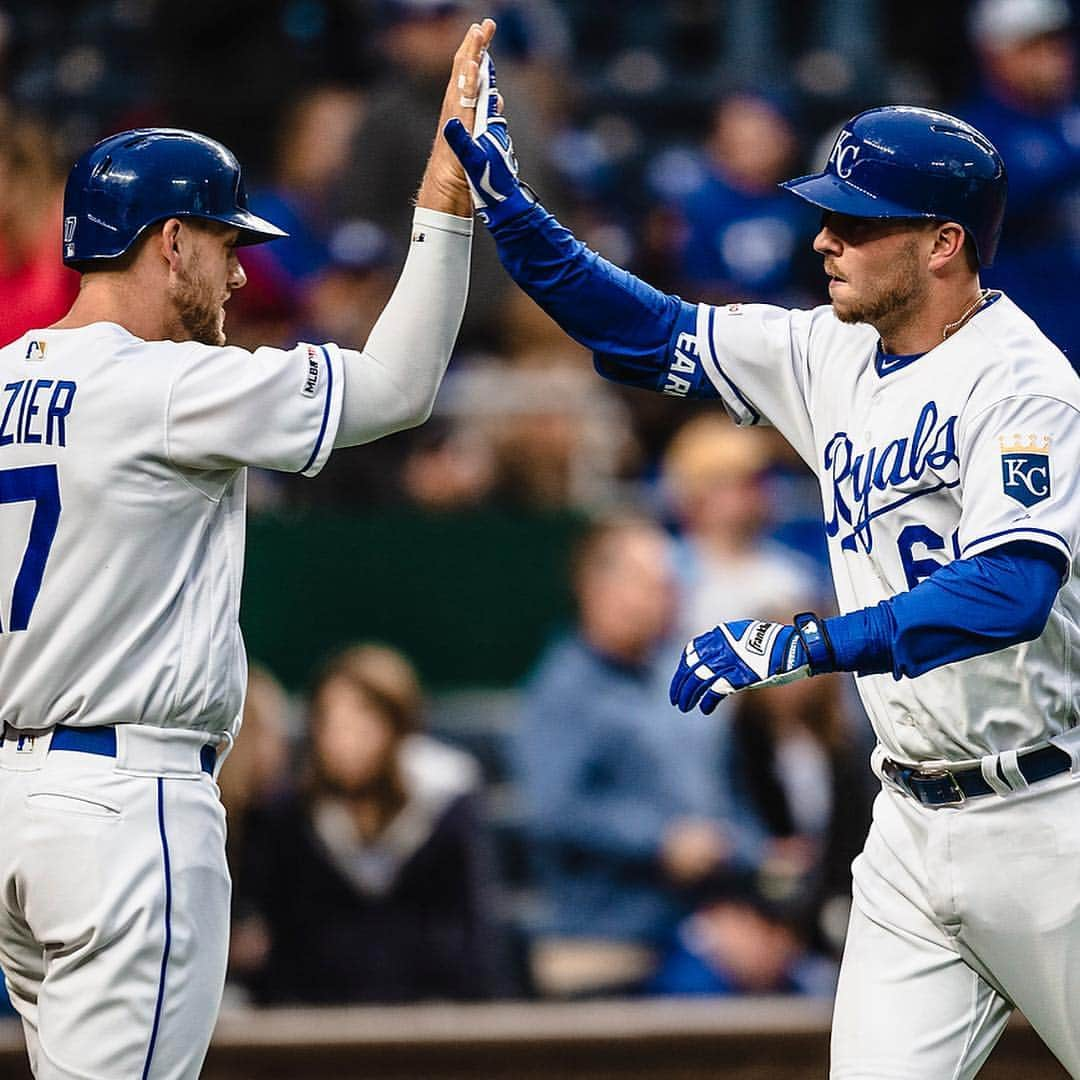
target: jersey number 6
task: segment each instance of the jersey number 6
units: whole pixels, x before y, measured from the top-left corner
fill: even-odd
[[[56,531],[61,508],[57,465],[39,465],[0,471],[0,504],[33,501],[34,507],[27,546],[16,578],[12,595],[10,631],[26,630],[40,589],[48,556]]]
[[[918,558],[915,554],[915,546],[920,546],[928,553],[934,551],[945,551],[947,547],[946,540],[939,534],[925,525],[913,524],[904,527],[898,536],[897,543],[908,587],[912,589],[921,581],[926,579],[945,564],[932,558]],[[957,547],[957,533],[952,536],[953,555],[956,559],[960,557]]]

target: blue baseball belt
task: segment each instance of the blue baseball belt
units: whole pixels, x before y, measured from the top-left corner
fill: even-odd
[[[905,794],[927,806],[960,805],[968,799],[994,794],[995,790],[986,780],[979,765],[958,769],[928,769],[902,764],[883,757],[880,767],[885,776]],[[1017,757],[1017,767],[1029,784],[1063,773],[1071,767],[1072,759],[1067,752],[1051,744],[1021,753]]]
[[[50,750],[60,750],[80,752],[115,758],[117,754],[117,740],[115,726],[76,727],[57,725],[53,730]],[[212,776],[214,771],[217,755],[215,746],[208,744],[200,748],[200,764],[203,771]]]

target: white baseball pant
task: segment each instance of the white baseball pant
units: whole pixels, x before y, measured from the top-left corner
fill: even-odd
[[[199,734],[119,725],[117,757],[49,748],[50,734],[33,739],[5,738],[0,751],[0,961],[13,1004],[22,1018],[32,1069],[38,1080],[194,1080],[199,1074],[219,1008],[226,968],[231,884],[225,860],[225,816],[214,780],[199,767]]]
[[[1069,771],[1006,794],[984,796],[957,807],[928,808],[886,786],[876,800],[871,830],[864,851],[854,862],[854,902],[834,1011],[831,1080],[965,1080],[975,1076],[1000,1036],[1015,1005],[1072,1075],[1080,1076],[1080,784]]]

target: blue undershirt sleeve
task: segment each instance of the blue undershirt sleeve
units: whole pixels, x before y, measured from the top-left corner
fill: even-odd
[[[946,664],[993,652],[1039,636],[1045,626],[1055,598],[1068,569],[1064,556],[1054,548],[1030,541],[1018,541],[975,556],[946,564],[912,589],[871,607],[824,620],[839,668],[863,675],[891,672],[896,679],[914,677]]]
[[[696,349],[697,307],[664,293],[591,251],[538,203],[527,212],[492,230],[501,262],[514,281],[575,340],[593,351],[597,373],[614,381],[661,392],[668,390],[682,396],[719,397],[700,364],[691,362],[686,353]]]

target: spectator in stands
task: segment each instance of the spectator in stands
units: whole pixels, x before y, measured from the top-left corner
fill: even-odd
[[[60,258],[63,180],[53,150],[50,134],[43,126],[28,117],[4,109],[0,111],[0,345],[9,343],[30,329],[48,327],[66,312],[78,291],[79,275],[63,266]]]
[[[330,246],[334,222],[331,217],[332,194],[341,180],[346,165],[349,148],[363,114],[363,99],[357,91],[341,85],[327,84],[310,87],[288,106],[278,128],[270,183],[253,191],[250,202],[254,211],[280,223],[289,235],[281,240],[280,251],[252,249],[243,256],[248,283],[230,307],[230,342],[251,347],[269,343],[291,348],[305,331],[304,316],[312,307],[325,271],[337,262]],[[359,336],[347,337],[354,329],[351,324],[325,329],[312,325],[309,340],[363,341],[374,320],[370,320]],[[389,248],[385,236],[381,242],[383,249]],[[350,297],[340,296],[343,306]]]
[[[287,727],[288,699],[283,687],[267,669],[254,664],[249,672],[242,724],[244,736],[227,754],[228,767],[222,769],[218,781],[228,821],[227,854],[230,870],[234,876],[239,872],[239,861],[245,849],[248,821],[264,812],[289,791],[289,744]],[[253,912],[244,912],[238,904],[234,909],[230,951],[230,966],[236,972],[247,971],[262,963],[269,945],[264,922]]]
[[[1003,154],[1009,174],[1009,208],[996,266],[986,274],[986,284],[1002,288],[1031,315],[1080,371],[1080,325],[1074,316],[1074,282],[1080,269],[1080,105],[1076,101],[1076,49],[1068,0],[979,0],[972,10],[970,25],[983,76],[983,88],[973,100],[958,107],[958,114],[984,132]]]
[[[689,159],[684,152],[661,156],[651,176],[662,197],[667,197],[681,221],[681,249],[676,254],[677,276],[683,286],[719,304],[733,298],[791,304],[803,300],[799,279],[807,261],[803,255],[814,229],[814,218],[776,187],[791,172],[798,145],[792,122],[778,99],[752,93],[739,93],[723,98],[714,110],[710,133],[700,156]]]
[[[868,725],[855,726],[839,675],[817,681],[763,689],[761,693],[737,698],[731,706],[731,744],[728,779],[735,799],[764,823],[770,838],[759,872],[759,888],[773,901],[781,904],[804,940],[823,953],[840,958],[851,902],[851,863],[862,848],[869,825],[874,781],[864,766],[873,742]]]
[[[679,566],[684,569],[679,638],[684,640],[747,610],[766,612],[765,617],[789,618],[794,612],[813,609],[822,589],[812,564],[798,553],[769,540],[767,530],[772,514],[765,476],[772,462],[770,434],[756,430],[736,431],[734,425],[718,412],[708,412],[689,420],[670,442],[663,464],[663,477],[681,530]]]
[[[369,220],[356,219],[334,223],[325,235],[319,234],[320,264],[302,281],[301,307],[296,316],[293,340],[365,342],[394,287],[396,254],[386,233]],[[415,440],[427,438],[425,427],[400,433],[366,446],[342,450],[341,469],[326,470],[306,484],[301,476],[268,473],[263,477],[290,506],[314,505],[348,509],[401,501],[401,465]]]
[[[488,913],[494,886],[477,805],[478,768],[470,756],[419,733],[422,699],[415,672],[400,653],[382,646],[364,645],[348,649],[331,660],[315,682],[310,704],[310,774],[301,796],[285,800],[251,821],[237,890],[241,909],[259,913],[269,947],[261,965],[243,975],[258,1003],[406,1002],[430,998],[461,999],[490,997],[502,988],[498,934]]]
[[[322,271],[329,261],[327,246],[331,226],[330,207],[332,196],[345,174],[350,147],[363,118],[364,102],[359,92],[347,86],[329,84],[310,88],[287,107],[277,133],[272,180],[268,187],[252,193],[251,202],[254,211],[280,221],[289,235],[281,240],[281,249],[271,253],[275,267],[293,283],[304,283]]]
[[[678,926],[645,990],[655,994],[832,993],[851,906],[851,863],[862,848],[869,825],[873,786],[864,766],[873,739],[860,739],[845,717],[840,679],[831,675],[821,681],[769,688],[735,699],[730,715],[732,731],[725,778],[738,805],[763,822],[768,832],[758,871],[718,896],[706,896],[698,909]]]
[[[490,443],[484,436],[464,422],[435,418],[422,428],[423,437],[414,440],[401,468],[401,485],[403,491],[414,506],[430,513],[449,513],[468,510],[482,504],[490,496],[496,473],[496,464]]]
[[[219,775],[222,802],[227,811],[229,830],[228,840],[230,869],[237,871],[237,854],[242,851],[246,821],[288,793],[291,781],[289,766],[288,697],[283,687],[269,670],[254,663],[249,670],[242,720],[245,737],[227,752],[228,767]]]
[[[747,881],[743,887],[706,900],[696,912],[682,921],[670,946],[665,950],[660,966],[645,988],[647,993],[662,995],[805,994],[829,997],[835,992],[837,965],[809,947],[802,923],[783,902],[777,903]]]
[[[667,656],[657,665],[675,615],[676,589],[668,537],[648,520],[620,519],[595,525],[585,536],[576,554],[573,577],[579,610],[577,631],[557,641],[542,659],[527,688],[516,754],[524,794],[526,825],[533,844],[538,884],[551,910],[537,937],[533,971],[541,990],[569,993],[632,986],[652,970],[653,948],[670,937],[680,918],[692,908],[696,888],[754,860],[757,834],[751,821],[735,821],[720,779],[723,747],[713,718],[675,714],[666,700]]]
[[[411,208],[399,195],[417,186],[431,145],[430,116],[443,94],[446,57],[452,54],[473,12],[469,0],[386,0],[382,7],[381,51],[390,64],[384,78],[371,89],[363,122],[355,136],[344,182],[339,187],[335,216],[342,219],[366,218],[393,236],[408,236]],[[500,300],[511,290],[487,236],[476,236],[470,294],[483,300],[467,304],[461,338],[468,346],[479,342],[491,348],[498,344]],[[532,93],[515,96],[514,123],[523,145],[542,146],[547,144]],[[514,64],[505,56],[499,55],[499,82],[508,86],[514,81]],[[544,160],[537,161],[534,179],[541,190],[549,191]]]
[[[302,331],[305,340],[322,341],[366,341],[395,284],[397,268],[391,240],[383,230],[364,218],[334,223],[326,236],[321,265],[308,280],[305,292],[305,324]]]

